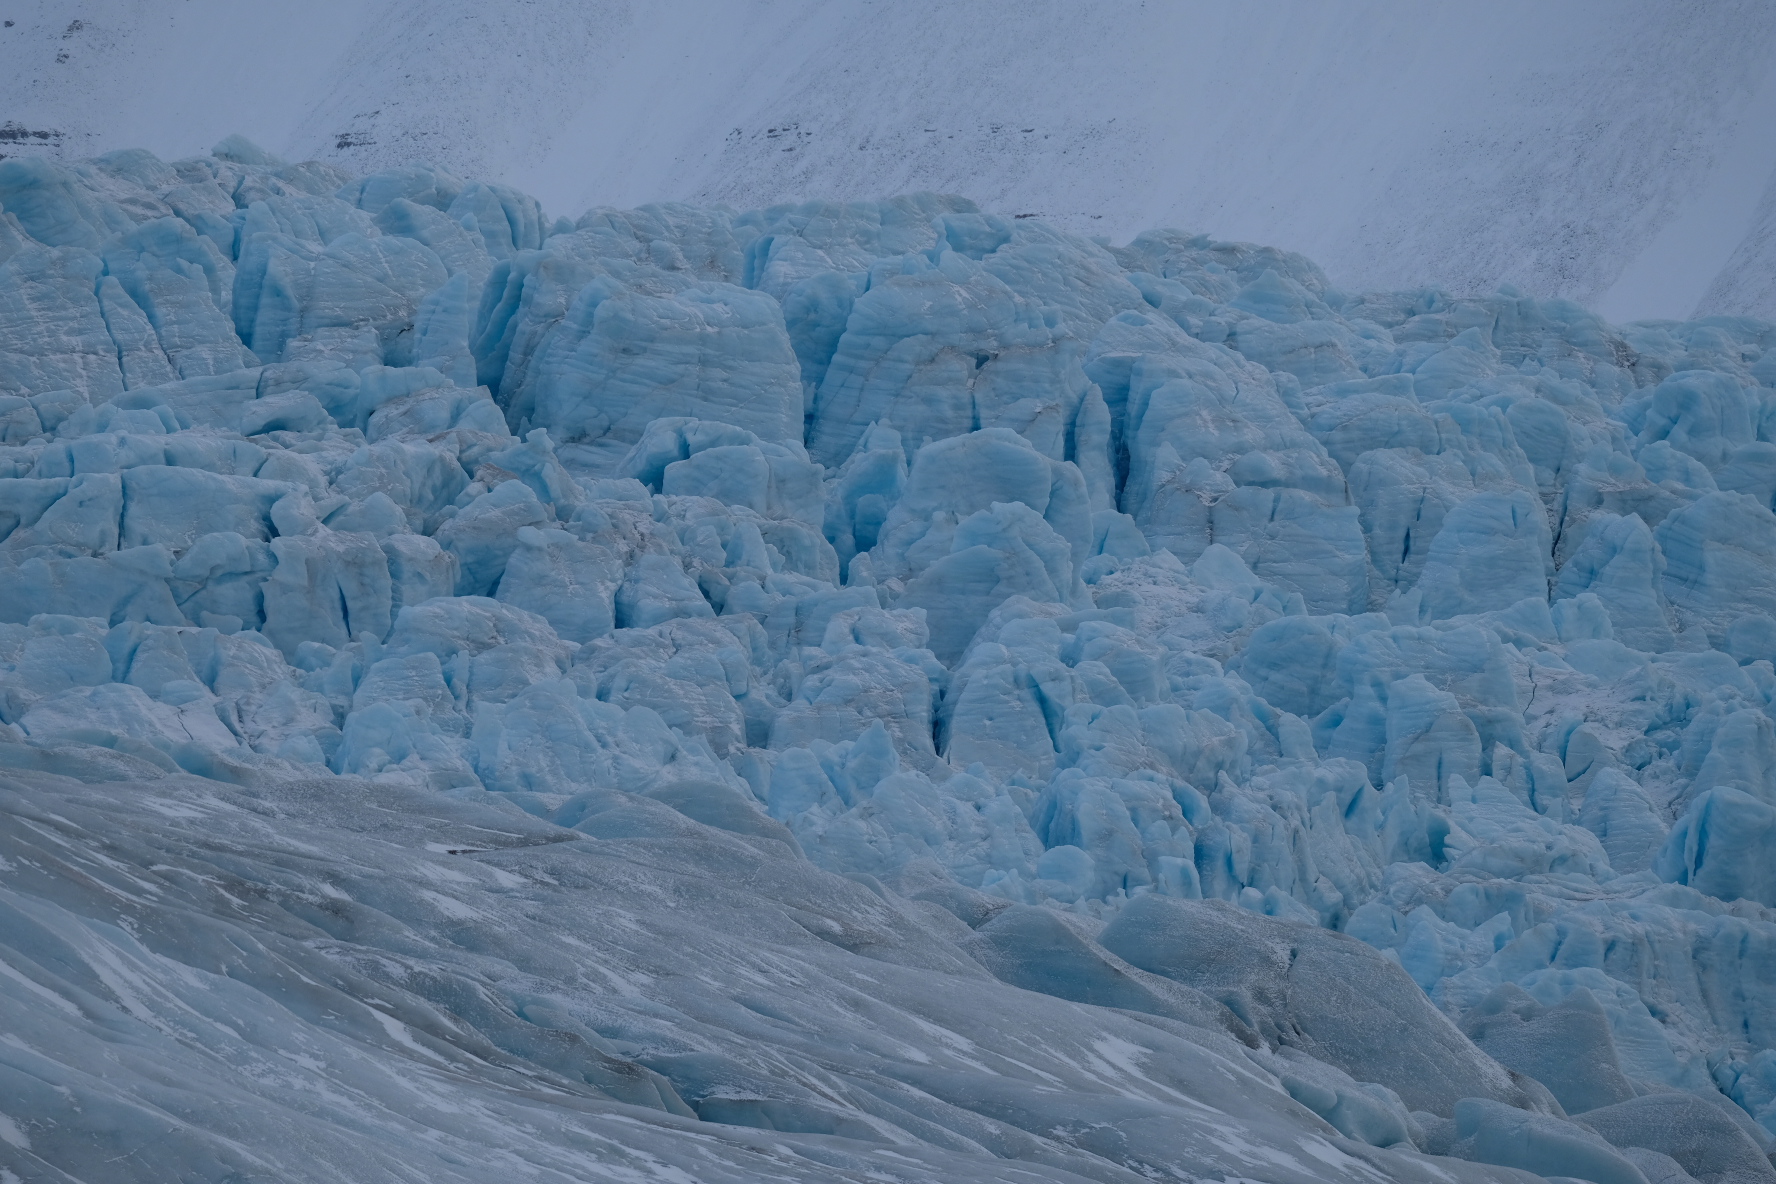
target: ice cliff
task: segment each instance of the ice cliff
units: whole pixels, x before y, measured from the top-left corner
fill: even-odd
[[[1615,1184],[1776,1182],[1776,325],[1733,318],[1611,326],[1569,301],[1339,291],[1302,256],[1160,230],[1118,248],[941,195],[737,211],[669,205],[551,220],[523,193],[417,166],[356,178],[321,163],[287,165],[236,138],[203,158],[0,161],[0,901],[0,1179],[668,1179],[1525,1180],[1522,1171]]]

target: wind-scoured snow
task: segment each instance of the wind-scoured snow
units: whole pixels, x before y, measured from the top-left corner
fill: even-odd
[[[922,190],[965,192],[987,207],[1122,242],[1150,226],[1176,226],[1305,252],[1348,291],[1433,284],[1467,296],[1504,284],[1578,300],[1612,320],[1720,314],[1776,316],[1768,211],[1757,206],[1776,174],[1776,10],[1757,0],[1586,0],[1401,6],[1387,2],[1244,4],[1215,0],[1107,4],[933,0],[864,4],[782,0],[533,0],[517,7],[466,0],[318,0],[298,6],[183,0],[177,6],[15,0],[0,38],[0,92],[0,153],[81,157],[136,145],[183,157],[239,130],[291,159],[318,158],[361,173],[428,158],[466,176],[499,176],[560,211],[670,199],[751,206]]]
[[[1161,229],[1112,247],[1051,224],[936,194],[748,209],[668,204],[555,218],[520,190],[418,165],[357,176],[325,163],[286,164],[239,137],[170,165],[145,151],[0,160],[0,1161],[19,1180],[983,1179],[1523,1180],[1522,1171],[1610,1184],[1776,1181],[1776,416],[1776,325],[1737,316],[1613,325],[1567,299],[1341,290],[1301,254]]]

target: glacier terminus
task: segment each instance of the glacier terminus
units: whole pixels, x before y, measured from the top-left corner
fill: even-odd
[[[1302,255],[1160,228],[1119,245],[937,193],[747,209],[665,203],[554,219],[522,192],[420,164],[359,176],[227,139],[206,156],[0,159],[0,1182],[870,1181],[1776,1184],[1776,324],[1738,316],[1612,325],[1575,303],[1523,292],[1343,291]]]

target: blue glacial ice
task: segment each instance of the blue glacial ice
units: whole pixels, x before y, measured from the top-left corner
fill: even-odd
[[[359,178],[227,140],[206,158],[0,161],[0,971],[0,1180],[511,1179],[1526,1181],[1529,1173],[1609,1184],[1776,1183],[1776,330],[1736,317],[1612,326],[1574,304],[1520,294],[1344,293],[1300,255],[1163,230],[1116,248],[942,195],[737,211],[664,205],[550,221],[532,198],[421,165]]]

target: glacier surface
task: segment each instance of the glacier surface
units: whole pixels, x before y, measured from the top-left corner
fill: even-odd
[[[1772,1184],[1776,1090],[1776,325],[1738,317],[1614,326],[1565,300],[1337,290],[1301,255],[1161,229],[1117,247],[944,195],[736,210],[665,204],[552,219],[525,193],[418,164],[360,177],[229,139],[205,157],[0,160],[0,1039],[0,1180],[49,1180],[1306,1180]]]

